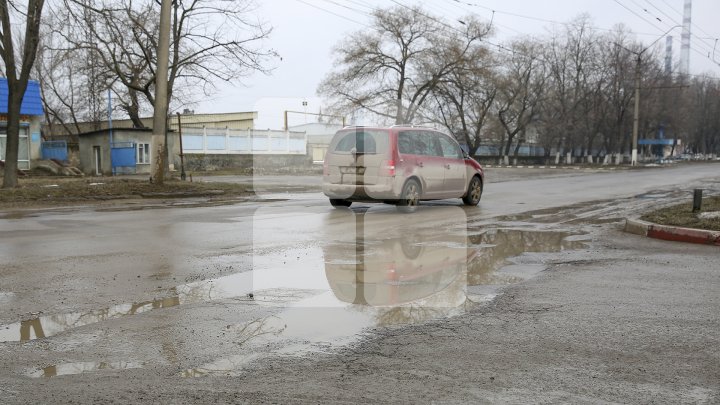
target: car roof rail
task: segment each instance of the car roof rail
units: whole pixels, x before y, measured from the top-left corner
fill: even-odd
[[[343,129],[354,128],[362,128],[367,126],[361,125],[347,125],[343,127]]]
[[[428,126],[412,124],[394,124],[396,125],[392,125],[391,128],[399,127],[416,128],[435,129],[437,128],[433,126]]]

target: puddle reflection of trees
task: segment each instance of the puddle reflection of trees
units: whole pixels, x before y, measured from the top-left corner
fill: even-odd
[[[237,329],[232,333],[237,337],[233,342],[234,345],[241,346],[247,346],[251,341],[264,336],[278,336],[284,332],[287,327],[281,319],[275,316],[270,316],[265,318],[252,321],[235,327]],[[206,364],[199,367],[185,370],[179,374],[183,377],[200,377],[209,375],[224,374],[239,370],[245,365],[259,357],[259,353],[247,353],[219,359],[211,363]]]
[[[469,236],[471,244],[480,246],[478,255],[468,265],[468,282],[470,286],[512,283],[523,280],[515,277],[504,277],[496,272],[507,263],[507,259],[526,253],[549,253],[582,248],[586,246],[586,242],[567,240],[572,234],[568,232],[527,230],[505,229],[497,229]]]
[[[26,375],[33,378],[48,377],[53,377],[65,375],[74,375],[104,370],[119,370],[139,368],[145,367],[145,363],[129,361],[118,361],[112,362],[105,361],[101,362],[83,362],[60,364],[34,370]],[[232,331],[235,338],[232,343],[238,346],[245,346],[252,340],[266,335],[275,336],[280,335],[286,328],[281,319],[272,316],[235,326],[228,326],[227,329],[236,328]],[[185,370],[180,374],[184,377],[196,377],[221,372],[235,370],[253,359],[253,355],[239,355],[224,359],[221,359],[198,368]],[[163,348],[169,356],[168,360],[172,363],[177,363],[177,356],[174,346],[170,344],[163,344]]]
[[[114,362],[86,362],[70,363],[46,367],[42,369],[34,370],[26,375],[33,378],[39,378],[43,377],[47,378],[70,375],[75,375],[103,370],[122,370],[142,368],[145,363],[140,363],[128,361],[118,361]]]
[[[6,342],[11,341],[28,341],[52,336],[65,331],[101,322],[144,313],[155,309],[168,308],[186,304],[210,301],[234,294],[235,291],[228,293],[211,281],[202,281],[172,288],[168,290],[170,296],[158,299],[129,304],[122,304],[99,310],[44,316],[22,321],[16,324],[0,327],[0,341]],[[12,336],[13,331],[20,334]]]
[[[430,320],[449,317],[464,312],[464,304],[467,300],[466,281],[466,269],[456,267],[453,272],[455,277],[450,284],[436,284],[436,289],[429,296],[407,303],[396,305],[375,307],[367,305],[355,305],[356,309],[360,311],[372,312],[377,326],[382,327],[424,323]]]
[[[17,324],[19,328],[19,337],[12,337],[6,334],[0,335],[1,341],[26,341],[48,337],[72,329],[104,321],[143,313],[153,309],[166,308],[180,305],[180,296],[172,296],[171,297],[131,304],[123,304],[104,309],[84,313],[80,312],[39,317],[23,321]],[[6,330],[13,330],[12,326],[7,326]],[[177,293],[172,288],[171,292]]]

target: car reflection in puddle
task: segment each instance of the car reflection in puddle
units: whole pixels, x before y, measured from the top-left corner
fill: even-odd
[[[507,260],[531,252],[553,252],[584,247],[583,241],[567,232],[525,229],[473,229],[469,233],[465,210],[458,206],[422,206],[413,214],[401,214],[384,206],[370,207],[361,206],[322,214],[308,213],[304,223],[315,223],[321,245],[278,249],[273,244],[277,221],[254,220],[254,236],[253,271],[176,286],[168,292],[170,297],[134,304],[117,305],[104,310],[51,316],[40,316],[0,328],[0,341],[24,341],[47,337],[86,325],[178,306],[211,305],[215,301],[232,299],[249,318],[246,322],[225,326],[241,341],[233,341],[233,352],[198,366],[183,366],[182,377],[241,374],[249,363],[265,356],[302,354],[327,351],[355,341],[371,328],[425,322],[464,313],[474,302],[491,300],[501,286],[524,280],[545,266]],[[144,359],[140,362],[96,362],[60,364],[32,371],[29,376],[40,377],[143,367],[148,364],[157,364],[160,359]],[[277,218],[281,213],[270,208],[257,210],[263,218]],[[270,316],[255,316],[252,307],[272,307]],[[213,358],[211,349],[205,346],[206,354]]]
[[[373,314],[376,326],[424,322],[430,319],[453,315],[466,301],[467,265],[475,254],[475,250],[468,247],[466,212],[461,207],[451,206],[422,207],[412,215],[399,215],[385,210],[356,212],[348,210],[336,213],[334,226],[328,226],[326,240],[335,241],[323,247],[327,280],[334,295],[338,300],[353,305],[355,310]]]
[[[322,262],[325,278],[325,291],[297,302],[277,314],[266,324],[268,333],[261,337],[255,338],[244,348],[245,354],[225,357],[182,372],[181,377],[196,377],[214,375],[234,375],[242,372],[251,360],[257,359],[270,338],[283,341],[282,345],[269,354],[291,355],[330,350],[355,341],[368,329],[392,325],[417,323],[461,313],[466,300],[467,264],[476,250],[468,248],[466,215],[462,207],[423,207],[411,215],[400,214],[384,206],[334,211],[325,218],[322,229]],[[279,268],[285,263],[257,254],[255,264],[264,269]],[[255,227],[253,235],[263,235],[265,231]],[[265,252],[268,248],[259,243],[257,252]],[[278,215],[267,210],[266,215],[274,217]]]

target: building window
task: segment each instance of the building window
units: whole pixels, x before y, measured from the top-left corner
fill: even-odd
[[[146,143],[145,144],[141,143],[137,143],[137,163],[140,164],[149,164],[151,163],[150,158],[150,145]]]
[[[30,169],[30,137],[28,136],[29,128],[21,123],[21,126],[19,130],[18,162],[18,168],[24,170]],[[5,159],[7,136],[7,130],[6,123],[0,123],[0,160],[4,161]]]

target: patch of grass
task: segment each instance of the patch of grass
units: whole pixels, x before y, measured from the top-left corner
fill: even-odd
[[[720,231],[720,218],[704,219],[699,218],[698,214],[692,212],[692,201],[677,205],[658,210],[645,215],[640,219],[647,221],[663,225],[677,226],[691,228]],[[707,197],[703,199],[702,210],[704,213],[720,211],[720,196],[714,197]]]
[[[27,178],[19,179],[19,187],[12,189],[0,189],[0,208],[46,205],[58,206],[70,203],[125,199],[134,198],[159,198],[216,197],[220,196],[227,197],[246,196],[254,194],[248,186],[238,184],[222,183],[187,182],[176,180],[167,180],[164,185],[151,184],[148,180],[130,179],[112,179],[98,178],[86,179],[45,177],[47,178]]]

